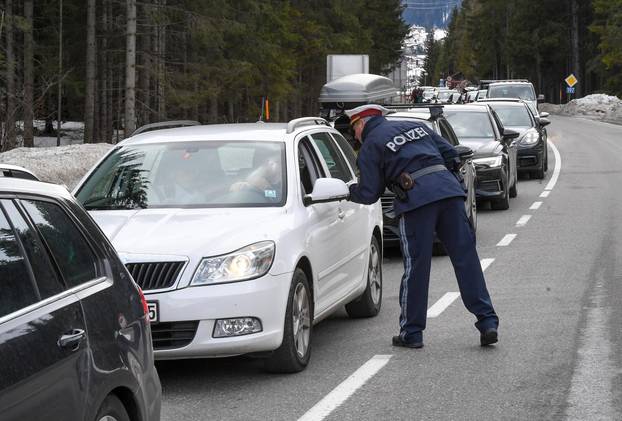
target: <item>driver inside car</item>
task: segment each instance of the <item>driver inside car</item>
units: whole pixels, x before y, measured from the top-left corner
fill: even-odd
[[[263,163],[249,174],[244,181],[237,182],[231,185],[230,192],[237,192],[247,190],[251,190],[259,193],[268,201],[276,201],[280,200],[282,185],[282,167],[279,159],[271,157],[266,159]]]

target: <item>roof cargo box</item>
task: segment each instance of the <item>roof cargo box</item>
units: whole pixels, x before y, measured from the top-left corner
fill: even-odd
[[[343,108],[343,104],[361,104],[373,102],[382,102],[387,101],[392,97],[398,96],[398,92],[393,83],[389,78],[373,74],[351,74],[339,78],[327,83],[322,87],[319,98],[322,108],[334,108],[327,104],[336,104],[338,108]]]

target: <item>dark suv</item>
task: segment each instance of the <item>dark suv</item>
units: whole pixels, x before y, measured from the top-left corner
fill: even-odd
[[[5,420],[158,420],[160,416],[161,385],[154,366],[150,329],[146,316],[147,305],[142,293],[133,281],[109,242],[86,212],[79,206],[65,188],[50,184],[14,178],[0,178],[0,356],[0,419]]]

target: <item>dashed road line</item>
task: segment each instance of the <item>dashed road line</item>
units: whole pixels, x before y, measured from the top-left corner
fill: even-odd
[[[297,420],[300,421],[320,421],[327,417],[329,414],[343,403],[390,361],[391,355],[375,355],[335,388],[327,395]]]
[[[493,263],[495,259],[493,258],[484,258],[486,259],[481,259],[480,263],[482,268],[482,271],[484,271]]]
[[[543,191],[540,195],[541,198],[547,198],[549,196],[550,192],[551,191],[545,190],[547,191]]]
[[[506,234],[498,244],[497,242],[497,246],[504,247],[509,245],[514,239],[517,235],[518,234]]]
[[[531,215],[523,215],[516,223],[516,227],[520,227],[525,226],[530,219],[531,217]]]
[[[536,202],[534,202],[529,209],[532,210],[538,210],[542,204],[544,202],[538,201]]]
[[[427,310],[427,318],[434,318],[438,316],[461,295],[459,292],[448,292],[442,296],[436,303]]]

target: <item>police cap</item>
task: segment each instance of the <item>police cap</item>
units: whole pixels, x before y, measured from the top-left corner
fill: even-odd
[[[377,104],[367,104],[345,111],[346,115],[350,118],[350,123],[351,125],[360,119],[364,117],[375,116],[383,116],[389,113],[389,110],[382,106]]]

